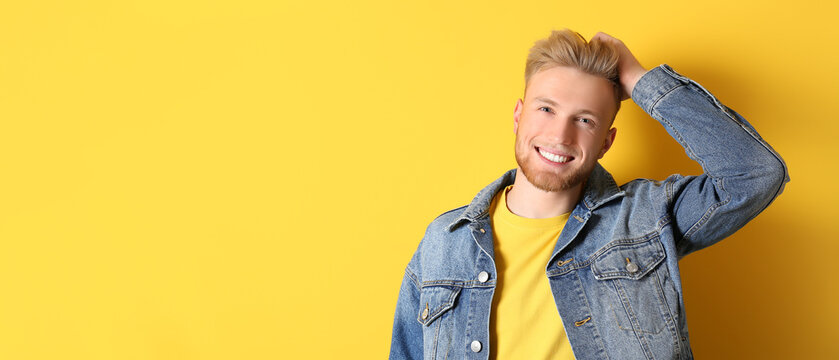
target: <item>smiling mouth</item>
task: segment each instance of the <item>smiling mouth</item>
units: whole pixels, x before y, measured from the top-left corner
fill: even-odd
[[[567,155],[554,154],[543,149],[542,148],[536,147],[537,152],[544,158],[549,161],[553,163],[560,164],[564,164],[573,161],[574,157]]]

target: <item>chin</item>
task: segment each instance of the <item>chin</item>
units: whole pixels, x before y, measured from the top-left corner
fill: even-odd
[[[594,163],[587,167],[573,166],[577,164],[567,164],[561,169],[550,169],[544,164],[540,163],[541,159],[535,158],[531,158],[523,161],[517,157],[518,164],[528,182],[538,189],[548,192],[560,192],[569,190],[579,186],[587,179],[594,167]],[[573,161],[579,161],[578,158]]]

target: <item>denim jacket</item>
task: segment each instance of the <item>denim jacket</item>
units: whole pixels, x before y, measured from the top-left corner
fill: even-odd
[[[645,73],[633,89],[632,99],[656,120],[683,146],[688,156],[702,166],[704,174],[696,176],[673,175],[662,181],[638,179],[618,187],[612,176],[597,163],[586,184],[583,195],[572,212],[544,269],[571,347],[577,359],[692,359],[678,261],[684,255],[711,245],[735,232],[769,205],[780,194],[789,178],[785,162],[743,117],[722,104],[704,88],[664,64]],[[492,230],[488,209],[494,194],[514,182],[514,168],[479,192],[469,205],[446,212],[432,221],[405,271],[396,308],[390,353],[390,359],[488,359],[490,350],[490,312],[497,279]]]

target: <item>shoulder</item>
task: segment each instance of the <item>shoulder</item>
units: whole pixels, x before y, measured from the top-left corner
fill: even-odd
[[[461,255],[465,252],[469,252],[472,246],[471,237],[468,226],[459,225],[451,226],[454,224],[458,224],[467,206],[463,206],[447,211],[439,215],[429,224],[409,265],[409,269],[416,274],[419,278],[423,278],[423,269],[429,267],[438,268],[450,261],[452,256]]]
[[[636,178],[624,184],[620,185],[620,189],[624,192],[627,197],[635,197],[646,193],[653,192],[662,191],[666,185],[667,180],[662,181],[658,180],[642,178]]]
[[[439,215],[430,222],[425,231],[418,250],[425,252],[437,252],[439,248],[452,239],[462,235],[464,226],[460,223],[464,221],[463,215],[469,205],[466,205],[446,211]]]
[[[685,183],[700,176],[686,176],[675,174],[661,180],[642,178],[634,179],[619,186],[621,196],[606,203],[593,211],[602,218],[612,219],[608,223],[625,229],[627,233],[637,234],[653,231],[668,223],[671,219],[672,208],[678,200],[680,195],[684,190]]]
[[[592,211],[605,221],[603,225],[610,224],[614,226],[623,227],[629,233],[635,233],[649,231],[661,225],[661,221],[667,216],[669,205],[672,201],[672,185],[669,179],[661,181],[643,178],[638,178],[625,183],[619,186],[619,195],[604,203]]]
[[[444,212],[439,215],[428,225],[427,232],[432,230],[435,231],[444,230],[448,230],[450,225],[451,225],[461,217],[468,206],[469,205],[464,205]]]
[[[625,192],[626,196],[630,198],[645,197],[661,198],[663,196],[669,201],[673,196],[685,183],[702,176],[686,176],[678,174],[672,174],[663,180],[659,180],[640,178],[632,180],[620,186],[621,190]]]
[[[634,199],[646,199],[653,202],[664,202],[669,203],[673,202],[684,189],[688,185],[692,183],[703,183],[707,181],[713,181],[713,179],[704,174],[687,176],[679,174],[673,174],[662,180],[655,180],[642,178],[633,180],[621,186],[621,188],[626,194],[627,198]]]

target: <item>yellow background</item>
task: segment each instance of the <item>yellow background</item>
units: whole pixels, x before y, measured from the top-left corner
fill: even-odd
[[[663,63],[696,80],[749,120],[787,161],[793,180],[773,206],[734,236],[681,262],[694,355],[704,359],[771,358],[835,358],[839,319],[836,213],[837,87],[839,83],[836,12],[821,1],[767,2],[752,1],[650,2],[613,1],[360,1],[3,1],[0,5],[0,359],[369,359],[386,357],[397,293],[404,268],[428,224],[438,213],[467,203],[483,187],[514,165],[512,111],[523,89],[524,60],[531,43],[564,26],[590,37],[600,29],[622,39],[648,68]],[[623,104],[615,145],[602,163],[622,182],[638,177],[663,178],[671,173],[694,174],[700,170],[658,124],[629,102]]]

